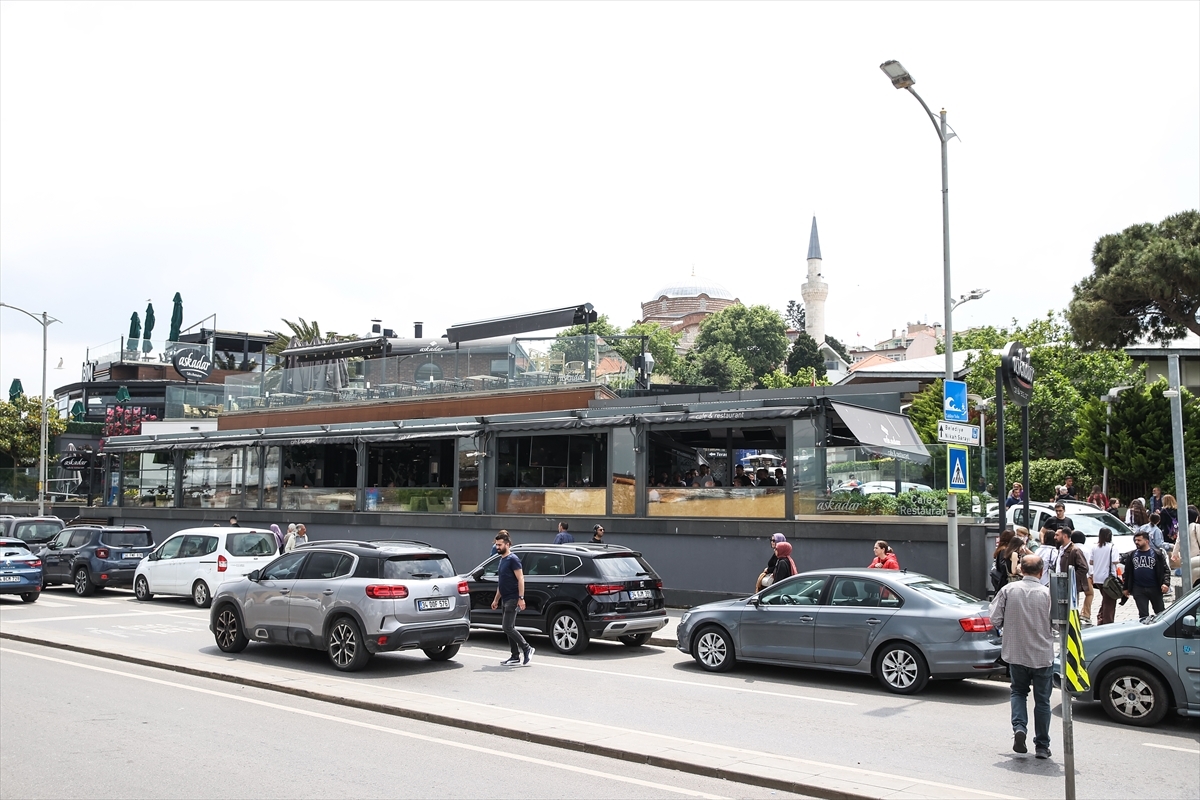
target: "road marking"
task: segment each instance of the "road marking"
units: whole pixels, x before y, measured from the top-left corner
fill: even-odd
[[[709,689],[729,691],[847,706],[854,706],[858,703],[787,693],[745,688],[738,686],[729,686],[696,682],[652,676],[615,672],[556,663],[539,658],[538,667],[548,667],[620,678],[630,678]],[[485,655],[481,652],[472,649],[465,652],[461,649],[459,654],[484,660],[492,660],[495,656],[489,653]]]
[[[170,616],[191,613],[186,611],[146,611],[125,612],[108,614],[71,615],[67,616],[13,619],[3,619],[3,624],[10,625],[81,620],[163,615]]]
[[[1200,749],[1187,748],[1151,743],[1143,743],[1143,746],[1182,752],[1193,754],[1200,754]]]
[[[270,702],[135,674],[27,652],[4,647],[0,652],[9,653],[160,685],[273,709],[332,722],[478,753],[489,757],[518,761],[635,785],[692,797],[724,800],[722,796],[600,771],[502,751],[494,747],[485,747],[404,731],[398,729]]]
[[[40,599],[37,601],[38,607],[64,608],[71,607],[65,604]],[[0,608],[20,608],[29,604],[21,603],[19,604],[3,604]]]

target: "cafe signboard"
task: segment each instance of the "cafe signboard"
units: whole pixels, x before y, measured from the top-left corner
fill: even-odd
[[[212,371],[213,365],[212,359],[205,350],[198,348],[184,348],[174,352],[173,365],[176,371],[187,380],[199,382],[208,378]]]
[[[1004,387],[1007,391],[1011,400],[1020,406],[1027,406],[1031,400],[1035,373],[1027,350],[1021,342],[1014,341],[1008,343],[1003,350],[1001,368]]]

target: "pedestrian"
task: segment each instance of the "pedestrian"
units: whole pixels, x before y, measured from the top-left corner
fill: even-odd
[[[772,553],[763,572],[757,577],[755,591],[756,593],[769,586],[774,582],[774,573],[778,560],[778,556],[775,549],[777,544],[786,542],[786,538],[783,533],[777,532],[771,536],[770,543]]]
[[[1069,569],[1074,571],[1076,592],[1086,591],[1088,584],[1088,574],[1089,566],[1087,556],[1079,545],[1075,544],[1072,538],[1074,531],[1068,528],[1059,528],[1055,533],[1054,543],[1060,549],[1056,569],[1056,573],[1066,573]]]
[[[1188,526],[1189,546],[1188,553],[1190,561],[1190,583],[1184,584],[1194,586],[1200,579],[1200,510],[1196,505],[1188,504]]]
[[[573,535],[569,533],[568,529],[569,527],[567,522],[559,522],[556,535],[553,541],[554,544],[563,544],[572,543],[575,541]]]
[[[1043,585],[1049,586],[1050,574],[1056,571],[1059,555],[1059,549],[1054,542],[1055,534],[1048,531],[1042,535],[1041,542],[1035,553],[1043,562],[1043,571],[1040,581]]]
[[[1010,569],[1008,565],[1013,542],[1016,537],[1016,531],[1011,527],[1006,527],[999,536],[996,547],[993,553],[993,567],[991,571],[991,578],[993,591],[997,592],[1009,582]]]
[[[1074,530],[1074,524],[1070,517],[1065,515],[1065,504],[1061,501],[1055,502],[1055,516],[1047,519],[1043,524],[1040,532],[1044,535],[1047,531],[1053,534],[1060,529],[1065,528],[1069,530]]]
[[[885,540],[878,540],[874,546],[875,559],[868,566],[868,568],[899,570],[900,568],[897,556]]]
[[[229,523],[228,523],[230,527],[239,527],[239,524],[237,515],[231,515],[229,519]]]
[[[1019,581],[1023,578],[1019,566],[1021,557],[1031,554],[1027,544],[1029,534],[1028,529],[1022,526],[1016,526],[1013,535],[1002,553],[1002,562],[1005,578],[1008,583]]]
[[[274,535],[277,547],[277,552],[282,553],[285,541],[284,535],[277,524],[273,523],[269,527],[273,534]]]
[[[792,550],[792,545],[784,540],[775,544],[774,550],[777,557],[775,567],[772,574],[773,578],[772,585],[776,584],[796,574],[797,570],[795,563],[791,556]]]
[[[774,473],[774,477],[777,486],[786,486],[785,478],[785,474],[783,468],[775,468]]]
[[[1081,554],[1085,564],[1085,584],[1080,584],[1077,570],[1076,590],[1084,592],[1084,599],[1081,610],[1082,626],[1092,626],[1092,608],[1095,591],[1095,585],[1090,554],[1086,545],[1086,536],[1080,531],[1071,532],[1072,553]]]
[[[1050,744],[1051,698],[1053,671],[1053,634],[1050,621],[1051,602],[1050,589],[1039,582],[1045,566],[1036,555],[1026,555],[1020,561],[1021,580],[1006,585],[997,594],[990,607],[990,618],[995,627],[1002,630],[1002,659],[1009,665],[1010,685],[1010,715],[1013,734],[1013,750],[1018,753],[1028,753],[1026,741],[1028,730],[1028,697],[1031,687],[1034,695],[1034,742],[1036,759],[1051,758]]]
[[[1142,532],[1146,534],[1155,550],[1163,550],[1166,544],[1161,530],[1159,526],[1161,519],[1159,512],[1153,512],[1149,514],[1147,523],[1139,526],[1135,528],[1135,533]]]
[[[1133,535],[1136,549],[1126,554],[1123,559],[1124,573],[1124,598],[1134,598],[1141,621],[1145,621],[1150,615],[1150,607],[1157,615],[1164,610],[1163,595],[1169,591],[1169,576],[1166,559],[1161,551],[1151,546],[1150,535],[1143,531],[1138,531]]]
[[[605,531],[602,525],[596,524],[593,529],[593,536],[590,542],[597,544],[602,544]]]
[[[700,465],[699,472],[694,479],[693,486],[697,488],[714,488],[714,480],[712,476],[708,464]]]
[[[285,538],[284,552],[290,553],[295,549],[296,543],[296,534],[297,528],[295,523],[289,524]]]
[[[1103,510],[1107,510],[1109,506],[1109,500],[1103,493],[1100,485],[1093,485],[1092,490],[1086,499],[1090,503]]]
[[[295,547],[299,547],[308,543],[306,528],[305,524],[297,524],[295,540],[294,541]]]
[[[1137,528],[1149,523],[1149,513],[1146,509],[1144,498],[1138,498],[1131,502],[1125,521],[1130,527]]]
[[[1090,556],[1093,585],[1103,587],[1108,578],[1117,574],[1118,555],[1112,543],[1112,530],[1106,526],[1099,529],[1097,543],[1092,549]],[[1097,620],[1098,625],[1110,624],[1114,622],[1116,607],[1116,598],[1112,598],[1101,592],[1101,602]],[[1090,603],[1085,615],[1090,610]]]
[[[1173,545],[1177,540],[1178,536],[1179,524],[1178,504],[1174,496],[1166,493],[1162,498],[1162,507],[1159,512],[1160,518],[1160,526],[1164,540],[1168,543]]]
[[[1021,504],[1023,501],[1023,488],[1021,482],[1013,482],[1012,488],[1005,501],[1005,507],[1006,509],[1014,505]]]
[[[1162,508],[1163,504],[1162,488],[1156,485],[1152,487],[1151,496],[1146,506],[1149,513],[1152,513]]]
[[[1077,499],[1077,491],[1074,484],[1075,477],[1068,475],[1065,480],[1065,484],[1063,488],[1066,499],[1075,500]]]
[[[1121,501],[1119,497],[1114,496],[1110,498],[1108,510],[1111,514],[1123,522],[1126,509],[1121,506]]]
[[[524,611],[526,607],[524,596],[524,578],[522,562],[511,550],[511,542],[507,530],[502,530],[494,537],[497,553],[500,557],[497,574],[498,582],[496,593],[491,605],[493,609],[502,608],[502,628],[509,640],[511,653],[510,658],[500,663],[505,666],[529,665],[536,649],[528,644],[516,626],[517,611]]]

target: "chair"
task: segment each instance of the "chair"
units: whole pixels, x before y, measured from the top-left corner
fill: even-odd
[[[582,382],[584,379],[584,361],[570,361],[565,363],[564,374],[566,382]]]
[[[565,368],[565,353],[561,351],[547,353],[545,358],[546,364],[543,371],[554,373],[562,373]]]

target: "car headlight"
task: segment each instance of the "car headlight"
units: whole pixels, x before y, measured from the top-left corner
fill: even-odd
[[[681,626],[686,625],[687,622],[691,615],[692,611],[687,611],[681,616],[679,624]]]

